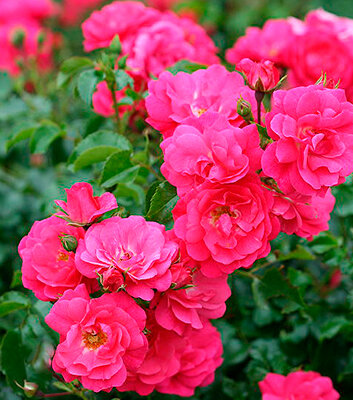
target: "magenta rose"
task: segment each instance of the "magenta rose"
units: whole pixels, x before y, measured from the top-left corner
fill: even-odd
[[[324,197],[315,196],[309,199],[300,197],[298,198],[282,195],[278,193],[274,194],[274,204],[272,209],[272,213],[277,216],[281,226],[281,231],[282,231],[290,235],[294,233],[311,241],[313,237],[321,232],[329,229],[328,222],[335,203],[335,198],[331,193],[329,189]]]
[[[84,47],[85,51],[91,51],[100,48],[104,48],[109,46],[113,38],[118,35],[125,51],[129,50],[138,30],[144,26],[149,26],[161,18],[161,13],[152,8],[146,7],[141,2],[135,1],[115,1],[98,11],[94,11],[91,15],[82,25],[84,40]]]
[[[63,0],[63,5],[60,14],[60,21],[62,25],[67,26],[72,26],[80,23],[83,18],[87,13],[100,5],[104,3],[104,0]]]
[[[294,37],[294,32],[301,29],[303,22],[292,17],[287,19],[268,20],[261,29],[257,27],[250,27],[246,29],[245,36],[241,37],[237,40],[232,48],[227,50],[226,55],[227,62],[237,65],[243,58],[248,58],[254,61],[270,60],[279,65],[287,66],[287,57],[288,49],[290,46]]]
[[[119,387],[125,382],[128,372],[135,371],[139,368],[147,352],[147,341],[143,332],[146,322],[146,314],[135,302],[131,297],[124,293],[110,293],[94,299],[90,299],[87,290],[83,285],[79,285],[75,290],[68,290],[55,304],[45,319],[46,323],[54,330],[60,334],[60,343],[56,350],[52,365],[55,372],[62,374],[66,382],[71,382],[77,378],[85,388],[97,392],[102,390],[109,391],[114,387]]]
[[[266,124],[269,134],[274,141],[266,149],[262,158],[263,173],[275,179],[280,189],[288,195],[296,193],[308,196],[324,196],[329,187],[343,183],[346,177],[353,172],[353,127],[351,123],[353,116],[353,105],[347,101],[343,90],[323,88],[320,84],[311,86],[295,88],[287,91],[276,91],[273,96],[273,107],[271,112],[267,115]]]
[[[118,207],[116,200],[113,194],[107,192],[100,196],[93,196],[93,189],[91,185],[85,182],[77,182],[70,189],[66,189],[67,201],[56,200],[55,202],[67,215],[71,221],[80,224],[90,224],[105,213]]]
[[[161,172],[172,185],[177,186],[179,196],[204,182],[219,183],[232,183],[241,179],[250,172],[254,172],[261,168],[261,161],[262,151],[260,147],[258,130],[254,124],[247,126],[242,129],[231,126],[225,116],[214,113],[209,113],[196,120],[192,119],[186,120],[184,124],[177,127],[173,135],[160,143],[164,154],[164,162],[161,168]]]
[[[9,22],[10,20],[15,21],[24,20],[31,21],[35,21],[39,22],[54,15],[56,10],[55,3],[50,0],[35,0],[37,1],[29,0],[0,0],[0,7],[1,11],[0,16],[0,23],[3,24]]]
[[[174,230],[177,237],[185,242],[186,250],[190,257],[200,262],[202,273],[210,278],[220,276],[224,273],[230,273],[241,267],[249,267],[258,259],[266,256],[270,250],[269,242],[277,235],[279,227],[277,220],[269,214],[273,204],[273,198],[270,192],[263,187],[257,175],[251,175],[239,181],[228,185],[203,185],[187,194],[179,200],[173,212],[175,221]]]
[[[243,118],[237,114],[237,100],[243,98],[251,104],[253,113],[256,113],[256,102],[252,91],[245,85],[242,77],[236,72],[230,72],[220,65],[213,65],[206,70],[201,69],[191,74],[180,72],[174,75],[167,71],[162,73],[158,80],[151,80],[148,85],[149,95],[146,99],[146,106],[149,116],[146,121],[152,126],[163,134],[164,138],[171,136],[177,126],[182,124],[190,117],[199,118],[200,116],[209,112],[219,113],[223,115],[229,120],[232,125],[239,127],[245,125]]]
[[[85,233],[83,229],[70,226],[63,220],[55,216],[51,217],[34,223],[28,235],[23,238],[20,243],[18,249],[22,262],[22,279],[24,287],[32,290],[37,298],[43,301],[55,301],[68,289],[72,289],[82,282],[83,277],[77,269],[75,265],[75,253],[64,249],[60,237],[64,235],[69,235],[73,237],[78,241],[83,238]],[[95,290],[95,285],[93,285],[91,290]]]
[[[295,36],[295,45],[289,47],[288,55],[289,81],[292,86],[303,86],[314,84],[324,72],[330,78],[337,82],[339,81],[340,87],[345,89],[353,86],[353,52],[352,48],[353,44],[353,36],[352,32],[353,26],[352,20],[345,18],[339,17],[321,10],[316,10],[311,12],[307,15],[303,29],[297,32]]]
[[[178,248],[175,243],[167,239],[164,226],[154,222],[148,222],[139,216],[131,216],[127,218],[112,217],[90,227],[87,231],[84,239],[80,240],[76,253],[76,265],[79,271],[85,276],[92,278],[105,274],[108,270],[115,269],[115,277],[118,282],[124,281],[123,286],[132,297],[139,297],[145,300],[151,300],[154,294],[153,288],[163,292],[171,286],[171,276],[170,267],[177,254]],[[114,283],[110,279],[110,284]]]
[[[330,378],[321,376],[319,373],[310,371],[306,372],[302,371],[298,371],[285,376],[273,373],[268,373],[263,381],[259,382],[259,386],[262,394],[262,400],[281,400],[285,399],[298,400],[338,400],[340,397],[339,393],[334,389]]]

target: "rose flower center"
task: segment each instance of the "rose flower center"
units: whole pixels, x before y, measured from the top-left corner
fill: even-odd
[[[69,259],[69,255],[66,253],[62,251],[59,251],[56,258],[57,261],[68,261]]]
[[[102,330],[101,329],[97,331],[96,330],[86,331],[82,332],[82,339],[84,344],[87,349],[91,350],[95,350],[97,349],[106,343],[108,339],[108,335]]]
[[[240,216],[240,212],[237,210],[231,210],[229,206],[222,206],[215,208],[211,213],[211,222],[214,226],[216,224],[220,217],[224,214],[228,215],[232,218],[237,218]]]

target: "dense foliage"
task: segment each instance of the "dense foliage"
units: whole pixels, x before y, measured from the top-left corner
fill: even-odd
[[[51,369],[49,364],[60,336],[44,322],[52,303],[38,300],[32,292],[23,288],[20,271],[22,263],[17,250],[21,238],[27,235],[34,221],[46,218],[58,210],[53,200],[66,200],[65,189],[80,181],[91,182],[96,196],[111,192],[118,201],[120,216],[141,215],[170,229],[173,225],[172,211],[178,199],[176,189],[165,180],[169,171],[159,172],[164,158],[160,146],[161,134],[145,122],[144,100],[147,95],[147,75],[160,74],[165,68],[164,63],[147,65],[143,78],[128,72],[137,66],[125,57],[120,40],[116,39],[109,46],[91,45],[86,38],[91,27],[86,23],[85,43],[79,25],[92,9],[111,2],[96,2],[83,11],[74,2],[64,1],[66,9],[48,10],[51,19],[43,15],[29,25],[45,31],[44,40],[55,43],[50,61],[44,51],[43,69],[38,65],[12,65],[0,73],[0,228],[0,293],[1,376],[0,381],[0,398],[11,400],[26,398],[23,387],[25,381],[35,383],[40,389],[36,396],[67,392],[66,399],[139,399],[139,395],[130,392],[92,393],[73,383],[66,383]],[[353,264],[352,260],[353,182],[349,176],[345,183],[333,188],[336,204],[330,220],[330,230],[319,234],[309,241],[307,231],[298,236],[281,233],[271,243],[271,253],[253,264],[251,269],[239,268],[229,275],[228,283],[232,291],[224,317],[212,322],[221,333],[224,350],[223,363],[217,370],[215,380],[210,386],[197,389],[192,399],[223,399],[255,400],[261,397],[258,383],[270,372],[285,375],[301,369],[314,371],[331,378],[342,400],[349,400],[353,391],[352,313],[353,309]],[[232,63],[226,52],[250,25],[262,26],[266,19],[292,16],[303,18],[308,10],[321,6],[340,15],[353,16],[353,9],[348,1],[336,1],[334,5],[327,1],[293,2],[288,1],[250,2],[212,0],[206,1],[194,0],[189,2],[177,2],[173,6],[178,12],[191,15],[205,27],[219,49],[224,64]],[[188,46],[178,59],[173,52],[168,68],[174,76],[179,71],[190,73],[205,68],[207,57],[215,56],[212,46],[202,34],[208,52],[204,59],[197,45],[191,51]],[[186,192],[190,189],[185,182],[174,177],[173,184]],[[150,399],[179,398],[175,396],[152,392]],[[17,31],[12,45],[22,47],[21,31]],[[279,180],[283,171],[276,171],[272,176]],[[87,51],[95,50],[87,55],[83,52],[83,41]],[[192,54],[193,62],[186,61],[187,54]],[[149,111],[150,122],[153,126],[153,111]],[[149,1],[149,5],[161,5],[158,1]],[[119,55],[119,69],[113,69]],[[115,98],[115,91],[124,91]],[[265,133],[258,127],[265,141]]]

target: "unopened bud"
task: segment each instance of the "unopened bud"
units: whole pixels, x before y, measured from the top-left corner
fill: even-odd
[[[245,121],[250,122],[254,121],[253,115],[252,113],[251,104],[245,100],[242,97],[238,99],[237,104],[237,112]]]
[[[22,28],[18,28],[13,32],[12,36],[11,41],[13,45],[17,48],[22,48],[26,37],[26,33]]]
[[[78,242],[76,238],[74,236],[70,235],[63,235],[59,237],[64,249],[69,252],[75,252],[77,248],[78,244]]]
[[[24,381],[24,386],[22,386],[16,382],[15,382],[17,386],[23,390],[27,398],[32,398],[37,394],[39,386],[38,385],[38,384],[32,382]]]

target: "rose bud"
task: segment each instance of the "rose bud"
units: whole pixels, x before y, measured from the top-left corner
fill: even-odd
[[[244,74],[247,83],[250,88],[256,91],[264,93],[273,91],[279,83],[280,78],[278,69],[275,67],[274,63],[268,60],[263,61],[259,62],[255,62],[247,58],[240,61],[237,65],[237,69]]]

